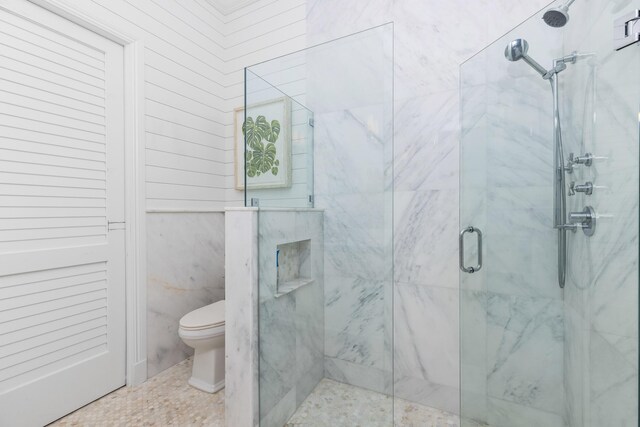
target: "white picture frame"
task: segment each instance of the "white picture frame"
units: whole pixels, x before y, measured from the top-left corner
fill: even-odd
[[[277,173],[275,174],[270,170],[248,178],[247,189],[267,189],[291,187],[292,176],[291,161],[291,100],[287,97],[282,97],[251,105],[247,108],[247,118],[251,117],[254,121],[260,116],[264,116],[267,123],[271,124],[274,119],[280,123],[280,131],[274,143],[276,149]],[[242,127],[245,119],[245,108],[241,107],[234,110],[234,144],[235,186],[237,190],[245,190],[245,137],[242,131]],[[269,144],[267,140],[262,140],[263,145]]]

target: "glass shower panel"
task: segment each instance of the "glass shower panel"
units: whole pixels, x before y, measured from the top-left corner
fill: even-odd
[[[636,45],[617,52],[613,48],[612,31],[614,19],[640,7],[639,1],[599,1],[573,3],[570,22],[561,29],[548,27],[538,13],[461,65],[462,136],[461,143],[460,219],[465,251],[461,255],[463,267],[476,267],[481,248],[482,268],[471,273],[460,272],[461,373],[461,416],[463,425],[518,426],[636,426],[638,422],[638,112],[640,97],[640,52]],[[505,46],[520,37],[528,41],[528,54],[545,68],[551,70],[554,59],[577,56],[558,75],[560,120],[565,168],[567,211],[565,222],[576,231],[567,231],[567,262],[565,287],[561,290],[558,279],[558,232],[554,227],[554,116],[551,85],[523,60],[510,62],[505,59]],[[588,236],[587,219],[578,216],[590,206],[595,212],[595,234]],[[478,248],[477,229],[482,232],[482,247]]]
[[[283,90],[298,92],[304,90],[304,71],[296,68],[292,71],[290,61],[278,61],[269,65],[269,70],[263,70],[265,76],[259,76],[250,70],[245,70],[245,108],[235,110],[236,165],[247,165],[236,170],[237,187],[245,190],[245,206],[280,207],[313,207],[313,113],[298,100],[287,94]],[[264,79],[285,82],[282,88],[274,86]]]
[[[568,211],[581,211],[587,206],[592,206],[598,216],[595,235],[587,239],[579,230],[570,241],[568,279],[564,292],[565,369],[564,374],[565,400],[568,424],[572,426],[638,425],[638,239],[639,139],[638,124],[640,96],[640,49],[637,44],[616,52],[612,47],[612,24],[616,19],[640,8],[640,0],[614,2],[599,0],[574,11],[577,22],[585,22],[584,28],[569,27],[565,33],[565,51],[576,50],[588,56],[575,69],[571,79],[567,79],[562,102],[567,125],[566,151],[577,156],[593,156],[592,165],[576,165],[570,180],[578,184],[593,183],[593,194],[578,193],[569,198]]]
[[[392,301],[393,271],[393,172],[393,84],[392,25],[385,25],[250,67],[246,71],[246,122],[256,124],[258,115],[266,116],[258,125],[273,130],[272,113],[267,116],[264,107],[284,99],[291,104],[292,150],[292,182],[279,188],[262,188],[252,185],[252,175],[247,177],[247,206],[258,206],[259,250],[258,320],[259,338],[259,414],[261,426],[299,425],[314,421],[321,425],[393,425]],[[245,124],[247,151],[266,152],[266,145],[250,147],[250,135]],[[247,154],[247,175],[253,163],[259,164],[263,159]],[[306,177],[305,187],[296,183]],[[305,142],[295,149],[296,139]]]

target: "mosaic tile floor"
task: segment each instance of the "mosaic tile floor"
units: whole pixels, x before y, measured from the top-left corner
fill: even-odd
[[[224,408],[224,390],[215,394],[202,392],[186,384],[191,372],[191,359],[187,359],[136,387],[123,387],[51,424],[56,427],[77,426],[124,426],[128,427],[143,426],[196,426],[221,427],[225,425]],[[388,427],[395,415],[395,427],[458,427],[461,423],[456,415],[395,398],[395,414],[391,413],[392,397],[327,379],[323,379],[291,418],[285,427]]]
[[[221,427],[225,425],[224,408],[224,390],[214,394],[205,393],[188,385],[187,381],[191,373],[191,359],[187,359],[155,376],[148,381],[136,387],[123,387],[51,424],[56,427],[71,426],[124,426],[128,427],[141,426],[202,426]]]
[[[446,412],[416,404],[400,399],[393,399],[389,396],[327,379],[323,379],[301,405],[285,426],[288,427],[308,426],[313,427],[333,427],[337,426],[362,427],[386,427],[392,424],[391,419],[395,417],[395,427],[458,427],[460,424],[458,416]],[[394,415],[391,411],[391,403],[395,403]]]

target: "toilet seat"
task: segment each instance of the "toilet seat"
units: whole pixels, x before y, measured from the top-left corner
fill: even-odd
[[[179,323],[180,328],[185,331],[196,331],[224,326],[225,322],[225,301],[223,300],[212,304],[202,307],[191,312],[182,317]]]
[[[225,332],[225,328],[223,324],[215,327],[198,329],[185,329],[180,327],[178,331],[179,336],[184,340],[194,340],[203,341],[210,340],[216,337],[224,336]]]

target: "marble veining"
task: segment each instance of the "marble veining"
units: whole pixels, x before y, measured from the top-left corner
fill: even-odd
[[[637,70],[629,70],[629,57],[610,54],[610,44],[602,37],[628,1],[615,2],[595,0],[587,7],[576,10],[575,19],[589,23],[587,31],[567,30],[565,44],[577,50],[596,53],[592,60],[575,66],[564,90],[572,95],[562,104],[566,119],[562,124],[568,128],[567,149],[574,152],[590,152],[602,158],[588,168],[577,168],[574,174],[576,182],[592,181],[598,190],[590,196],[579,195],[570,202],[570,210],[577,210],[589,203],[600,216],[599,229],[593,237],[575,236],[570,240],[570,281],[565,291],[566,340],[565,387],[567,394],[567,417],[571,426],[592,425],[625,425],[634,426],[638,424],[638,246],[638,157],[637,100],[640,95],[636,80]]]
[[[392,391],[392,255],[392,112],[392,69],[390,25],[332,42],[329,49],[312,50],[307,58],[307,65],[310,69],[307,98],[315,113],[315,161],[316,169],[315,184],[316,206],[325,209],[324,246],[324,353],[324,376],[387,394]],[[346,6],[364,14],[376,6],[369,3],[365,8],[363,4]],[[328,2],[309,6],[323,9],[328,6]]]
[[[172,366],[190,356],[193,350],[185,345],[178,335],[179,319],[191,311],[225,298],[224,281],[224,215],[220,213],[152,213],[147,215],[147,244],[148,248],[147,285],[147,339],[148,373],[150,377]]]
[[[277,266],[277,290],[278,294],[282,294],[290,292],[301,286],[312,283],[313,279],[311,273],[311,263],[310,240],[284,243],[277,246],[276,262]]]
[[[396,191],[457,190],[458,184],[458,170],[459,154],[456,142],[459,136],[459,111],[457,91],[450,90],[435,93],[420,97],[414,97],[396,101],[396,109],[394,119],[396,129],[402,129],[394,135],[395,156],[394,160],[395,166],[394,187]],[[426,114],[430,120],[421,120]],[[419,163],[421,167],[415,168]],[[415,143],[422,140],[421,144]]]
[[[396,192],[395,197],[395,261],[394,265],[396,282],[410,283],[418,285],[458,288],[458,217],[456,209],[458,201],[457,196],[454,192],[441,190],[428,190],[418,191]]]
[[[564,331],[563,327],[562,304],[552,300],[489,294],[487,306],[487,388],[489,396],[554,413],[561,414],[564,408],[564,398],[562,376]]]
[[[479,227],[485,235],[484,252],[486,262],[479,274],[461,275],[461,338],[462,414],[498,426],[563,425],[565,409],[563,374],[565,326],[563,312],[563,294],[556,283],[556,233],[552,227],[552,148],[549,136],[552,131],[549,85],[521,63],[510,63],[504,60],[504,46],[515,36],[515,31],[500,38],[462,66],[462,112],[461,223]],[[517,28],[517,36],[527,38],[539,61],[545,64],[561,53],[559,36],[534,18]],[[503,6],[510,11],[509,5],[491,2],[493,7]],[[513,114],[521,116],[521,120],[512,120]]]
[[[394,96],[395,100],[394,135],[394,205],[395,285],[414,290],[422,296],[430,293],[414,287],[433,287],[434,304],[446,301],[445,307],[457,307],[458,268],[457,264],[459,131],[457,118],[460,106],[458,84],[459,64],[496,38],[546,4],[548,0],[537,0],[525,3],[500,0],[477,3],[460,0],[445,3],[419,0],[397,2],[386,0],[340,2],[336,0],[308,0],[307,5],[307,38],[310,45],[388,22],[394,21]],[[412,325],[426,325],[437,319],[439,328],[411,329],[413,335],[396,342],[393,352],[398,359],[403,376],[395,384],[396,390],[419,396],[422,403],[443,408],[458,408],[458,360],[454,345],[458,331],[457,314],[420,309],[408,298],[395,303],[396,323]],[[379,264],[371,261],[384,255],[383,246],[367,245],[336,245],[327,257],[327,277],[351,277],[347,284],[373,276],[379,277]],[[362,368],[330,357],[326,370],[342,379],[357,379]],[[367,298],[362,306],[358,306],[352,328],[357,330],[360,324],[366,337],[377,325],[361,325],[372,302]],[[348,232],[355,236],[369,238],[370,234],[362,233],[354,224],[366,223],[346,220],[342,228],[335,227],[342,237]],[[339,170],[326,181],[340,184],[347,189],[356,181]],[[352,136],[357,128],[347,123],[348,116],[336,112],[328,123],[343,123]],[[325,139],[342,143],[341,128],[326,129]],[[379,206],[383,198],[368,194],[361,202]],[[428,341],[430,347],[444,349],[447,356],[440,359],[426,346]],[[340,206],[335,197],[324,198],[317,198],[330,206]],[[360,339],[358,347],[360,360],[366,360],[362,353],[366,348]],[[473,164],[482,162],[483,153],[474,153]],[[331,212],[327,216],[327,230],[333,229]],[[530,295],[538,295],[533,284],[527,283]],[[478,91],[478,99],[485,101],[487,92]],[[549,250],[542,242],[536,245],[541,252]],[[354,295],[347,286],[340,296]],[[427,14],[415,12],[426,9],[438,11]],[[358,274],[350,276],[344,272],[350,268]],[[327,300],[338,307],[332,293]],[[361,218],[368,218],[372,212],[361,212]],[[503,273],[503,283],[510,279],[507,274]],[[355,171],[361,171],[366,165],[358,165]],[[316,133],[322,136],[323,129],[316,128]],[[419,338],[418,344],[410,338]]]
[[[384,332],[385,322],[391,321],[384,316],[384,283],[357,278],[347,278],[328,276],[325,283],[325,355],[331,357],[382,369],[383,365],[384,341]]]
[[[259,273],[258,294],[259,384],[259,413],[260,425],[281,427],[323,377],[324,339],[324,211],[286,211],[268,210],[258,212],[258,263]],[[277,286],[276,250],[285,243],[307,241],[308,257],[303,257],[313,281],[284,294],[280,293]]]
[[[258,409],[258,266],[258,211],[254,208],[244,208],[242,209],[227,209],[225,216],[225,249],[226,253],[225,264],[226,279],[225,286],[226,295],[225,344],[226,365],[225,386],[226,399],[225,406],[227,427],[254,427],[259,420]]]
[[[401,283],[395,285],[394,360],[395,396],[401,398],[456,413],[460,410],[455,403],[459,381],[458,373],[459,335],[448,333],[447,326],[458,319],[458,290],[444,287],[427,287]],[[423,324],[415,324],[412,320],[419,316],[425,320]],[[412,348],[411,353],[403,350],[407,348]]]
[[[462,222],[482,226],[487,236],[486,260],[492,260],[474,277],[463,277],[462,345],[474,353],[463,352],[463,386],[478,399],[463,406],[475,405],[479,413],[489,414],[492,425],[562,425],[561,413],[566,403],[572,425],[605,425],[605,412],[630,413],[627,409],[614,406],[614,402],[631,401],[620,397],[625,384],[633,384],[633,366],[622,362],[637,349],[637,237],[637,196],[637,157],[637,125],[637,90],[621,83],[637,70],[622,64],[628,57],[610,54],[610,27],[612,18],[627,1],[612,2],[599,0],[572,8],[572,22],[592,22],[587,32],[583,26],[570,26],[561,31],[550,31],[537,16],[518,27],[518,36],[526,36],[537,59],[547,65],[551,59],[572,50],[608,52],[597,70],[597,103],[584,91],[595,73],[585,62],[569,69],[563,85],[567,150],[596,152],[610,159],[593,166],[588,174],[577,170],[576,180],[591,179],[607,187],[589,199],[580,195],[571,200],[572,211],[591,202],[602,215],[603,232],[586,242],[582,235],[570,236],[570,279],[564,293],[555,285],[555,233],[550,228],[552,159],[549,85],[524,65],[504,62],[503,49],[515,32],[500,36],[547,4],[547,0],[524,2],[494,0],[473,4],[461,0],[445,3],[415,0],[396,2],[390,0],[354,1],[345,6],[336,0],[308,0],[307,5],[309,45],[394,20],[395,46],[395,189],[394,214],[396,281],[408,286],[457,288],[458,280],[454,235],[458,230],[458,140],[455,118],[462,102],[463,173],[470,179],[462,184]],[[408,338],[394,348],[407,374],[404,384],[396,382],[396,392],[441,364]],[[371,249],[354,255],[346,245],[338,255],[327,258],[329,268],[339,273],[351,263],[357,270],[375,255]],[[424,324],[430,314],[411,309],[412,300],[397,301],[408,325]],[[501,38],[472,59],[474,72],[463,73],[464,97],[458,95],[458,64],[497,38]],[[430,337],[433,346],[444,346],[459,328],[455,320]],[[599,356],[619,360],[608,372],[594,369]],[[356,377],[354,366],[335,369],[343,378]],[[608,375],[622,380],[618,389],[604,380]],[[326,370],[349,363],[330,358]],[[426,8],[438,10],[427,17],[414,11]],[[594,403],[590,414],[579,402]],[[332,140],[340,137],[333,130],[326,133]],[[556,399],[565,387],[566,401]],[[627,389],[627,396],[637,396],[637,390]],[[510,119],[516,105],[518,120]],[[458,406],[454,392],[449,403]],[[456,377],[449,371],[445,382]],[[335,122],[345,119],[337,113]]]

